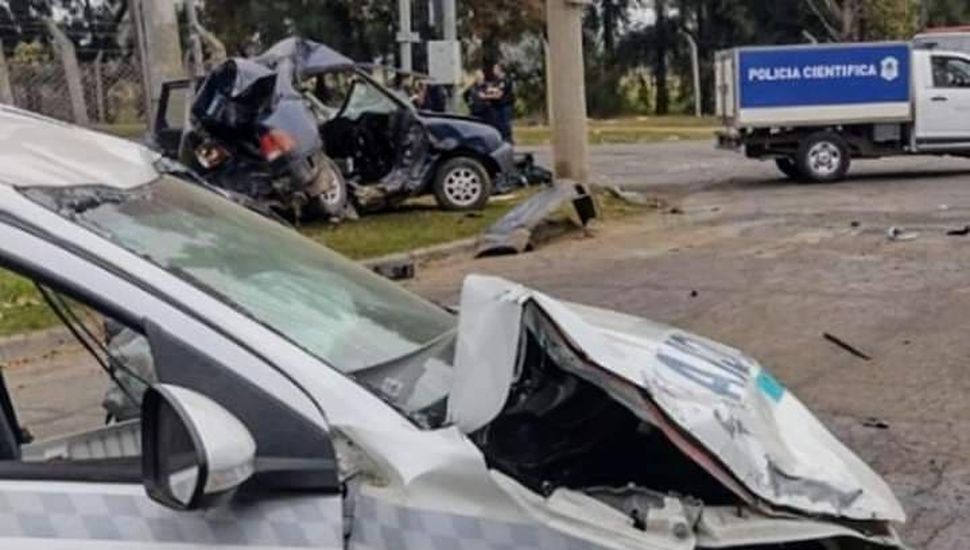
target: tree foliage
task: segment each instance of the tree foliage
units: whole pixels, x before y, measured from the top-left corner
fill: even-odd
[[[78,55],[82,60],[92,58],[100,52],[115,54],[125,45],[119,43],[121,19],[126,11],[126,0],[9,0],[0,2],[0,38],[8,55],[14,52],[21,43],[37,44],[46,42],[49,38],[43,23],[43,18],[52,17],[62,26],[75,45]]]

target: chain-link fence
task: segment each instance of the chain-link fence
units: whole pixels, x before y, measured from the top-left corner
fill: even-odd
[[[102,61],[79,62],[85,105],[89,120],[96,124],[136,124],[144,122],[146,105],[140,66],[134,54]],[[72,107],[64,68],[59,60],[54,59],[47,61],[20,62],[8,59],[8,67],[15,106],[67,121],[73,121]]]

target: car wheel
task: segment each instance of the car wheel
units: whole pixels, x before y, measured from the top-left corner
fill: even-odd
[[[844,139],[836,133],[830,132],[818,132],[807,137],[801,142],[796,159],[797,168],[804,178],[811,182],[824,183],[834,182],[842,180],[848,171],[851,162],[850,153]]]
[[[434,192],[438,205],[447,210],[479,210],[485,207],[492,192],[492,180],[488,172],[482,164],[476,160],[468,157],[458,157],[449,160],[441,165],[437,171],[434,184]]]
[[[787,177],[796,181],[804,179],[804,177],[799,170],[798,166],[794,158],[790,157],[780,157],[775,159],[776,167]]]

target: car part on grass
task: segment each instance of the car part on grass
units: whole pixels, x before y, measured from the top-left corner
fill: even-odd
[[[480,237],[476,257],[517,254],[523,253],[531,248],[533,234],[536,228],[570,201],[581,223],[585,227],[589,221],[597,217],[597,211],[594,199],[587,188],[580,184],[566,180],[557,182],[536,194],[514,208],[490,228]]]
[[[411,259],[397,259],[384,261],[379,263],[370,265],[372,271],[388,279],[396,281],[408,280],[413,279],[416,275],[416,262]]]

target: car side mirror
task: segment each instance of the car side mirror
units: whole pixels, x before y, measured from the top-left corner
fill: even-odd
[[[160,384],[150,388],[145,394],[142,405],[142,472],[144,484],[149,497],[167,507],[178,510],[191,510],[209,507],[222,498],[227,498],[254,473],[256,448],[254,439],[243,423],[216,402],[197,392],[176,386]]]

